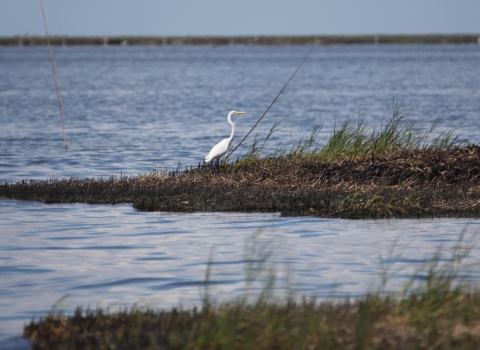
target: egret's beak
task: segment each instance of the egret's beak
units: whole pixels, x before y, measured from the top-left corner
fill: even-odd
[[[245,112],[235,112],[235,114],[245,114]]]

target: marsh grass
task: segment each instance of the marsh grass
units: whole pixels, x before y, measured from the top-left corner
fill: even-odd
[[[255,299],[244,296],[237,300],[218,304],[212,299],[204,300],[202,309],[193,308],[186,310],[175,308],[168,311],[141,310],[134,308],[111,313],[105,312],[101,309],[84,311],[79,307],[72,316],[50,313],[44,318],[25,326],[24,336],[32,341],[32,349],[283,349],[477,349],[480,345],[480,292],[461,280],[460,268],[473,246],[464,243],[465,232],[460,235],[450,257],[440,255],[440,249],[414,273],[403,289],[397,294],[387,294],[379,290],[354,300],[319,301],[315,297],[278,300],[268,299],[266,295],[272,294],[274,281],[268,262],[272,254],[271,246],[254,235],[246,245],[246,275],[245,282],[246,288],[263,273],[264,289]],[[207,266],[205,285],[207,289],[212,272],[212,253]]]
[[[185,168],[179,163],[176,170],[158,169],[142,176],[99,179],[49,179],[45,181],[23,181],[15,183],[0,183],[0,197],[15,199],[41,201],[45,203],[80,203],[101,204],[132,203],[135,210],[148,211],[196,212],[279,212],[283,215],[307,215],[356,219],[379,218],[480,217],[480,146],[461,141],[454,134],[456,130],[438,131],[441,119],[437,119],[428,129],[409,121],[399,102],[392,103],[392,116],[377,130],[367,128],[362,115],[355,122],[349,119],[335,126],[330,137],[323,144],[318,140],[321,125],[315,126],[311,132],[292,144],[278,143],[274,152],[268,153],[273,136],[282,126],[276,122],[263,140],[258,133],[246,155],[235,162],[224,161],[220,167],[207,167]]]
[[[253,159],[217,168],[205,168],[174,172],[158,171],[144,176],[100,179],[50,179],[46,181],[27,181],[0,184],[0,196],[13,199],[41,201],[45,203],[80,203],[103,204],[132,203],[135,210],[148,211],[196,212],[279,212],[283,215],[307,215],[356,219],[383,218],[480,217],[480,146],[471,145],[466,147],[443,150],[424,150],[400,151],[388,156],[355,160],[342,159],[328,163],[317,159],[271,158]]]
[[[265,154],[267,143],[275,133],[280,130],[281,122],[275,123],[262,141],[258,133],[242,160],[244,163],[264,157],[275,158],[318,160],[325,162],[332,162],[341,159],[357,160],[367,158],[384,157],[399,151],[430,150],[446,150],[462,144],[454,134],[455,129],[436,133],[441,124],[442,117],[437,118],[427,130],[421,125],[412,121],[408,120],[408,111],[404,110],[400,102],[395,99],[392,104],[391,115],[386,123],[381,125],[379,129],[369,129],[365,123],[365,114],[358,116],[356,120],[348,118],[341,124],[335,123],[334,127],[329,138],[321,145],[318,136],[322,126],[318,124],[314,126],[310,135],[304,136],[298,141],[293,143],[290,147],[280,142],[273,153]]]

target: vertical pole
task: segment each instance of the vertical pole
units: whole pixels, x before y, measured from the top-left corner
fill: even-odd
[[[61,122],[63,134],[65,149],[66,150],[68,150],[68,146],[64,125],[64,121],[61,103],[56,75],[54,63],[52,50],[51,48],[49,36],[46,19],[42,0],[40,0],[40,4],[41,6],[44,23],[46,32],[47,44],[49,52],[53,75],[58,105]]]

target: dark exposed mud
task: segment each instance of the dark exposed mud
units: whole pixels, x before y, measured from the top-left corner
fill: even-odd
[[[381,158],[357,160],[342,159],[331,163],[326,163],[314,158],[291,159],[281,158],[243,161],[218,168],[206,168],[190,170],[179,173],[160,174],[156,173],[147,176],[101,179],[69,179],[32,182],[23,181],[13,184],[5,183],[0,185],[0,196],[13,199],[41,201],[47,203],[92,203],[111,204],[129,202],[138,210],[147,211],[202,212],[223,211],[250,212],[280,212],[284,215],[310,215],[347,218],[438,217],[480,217],[480,147],[474,145],[445,151],[426,150],[404,151]]]

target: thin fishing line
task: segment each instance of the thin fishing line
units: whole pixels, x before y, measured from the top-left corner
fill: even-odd
[[[52,50],[51,48],[49,36],[45,14],[42,0],[40,0],[40,4],[41,6],[44,23],[46,34],[47,44],[49,52],[52,69],[54,81],[56,92],[57,100],[59,111],[61,121],[63,136],[64,140],[65,150],[68,150],[68,146],[64,125],[64,121],[61,103],[56,75],[54,63]]]
[[[246,135],[235,147],[226,157],[225,160],[227,160],[237,149],[245,140],[259,123],[264,117],[288,85],[307,58],[313,49],[315,45],[316,44],[313,44],[308,52],[291,76],[272,102],[250,130]]]

